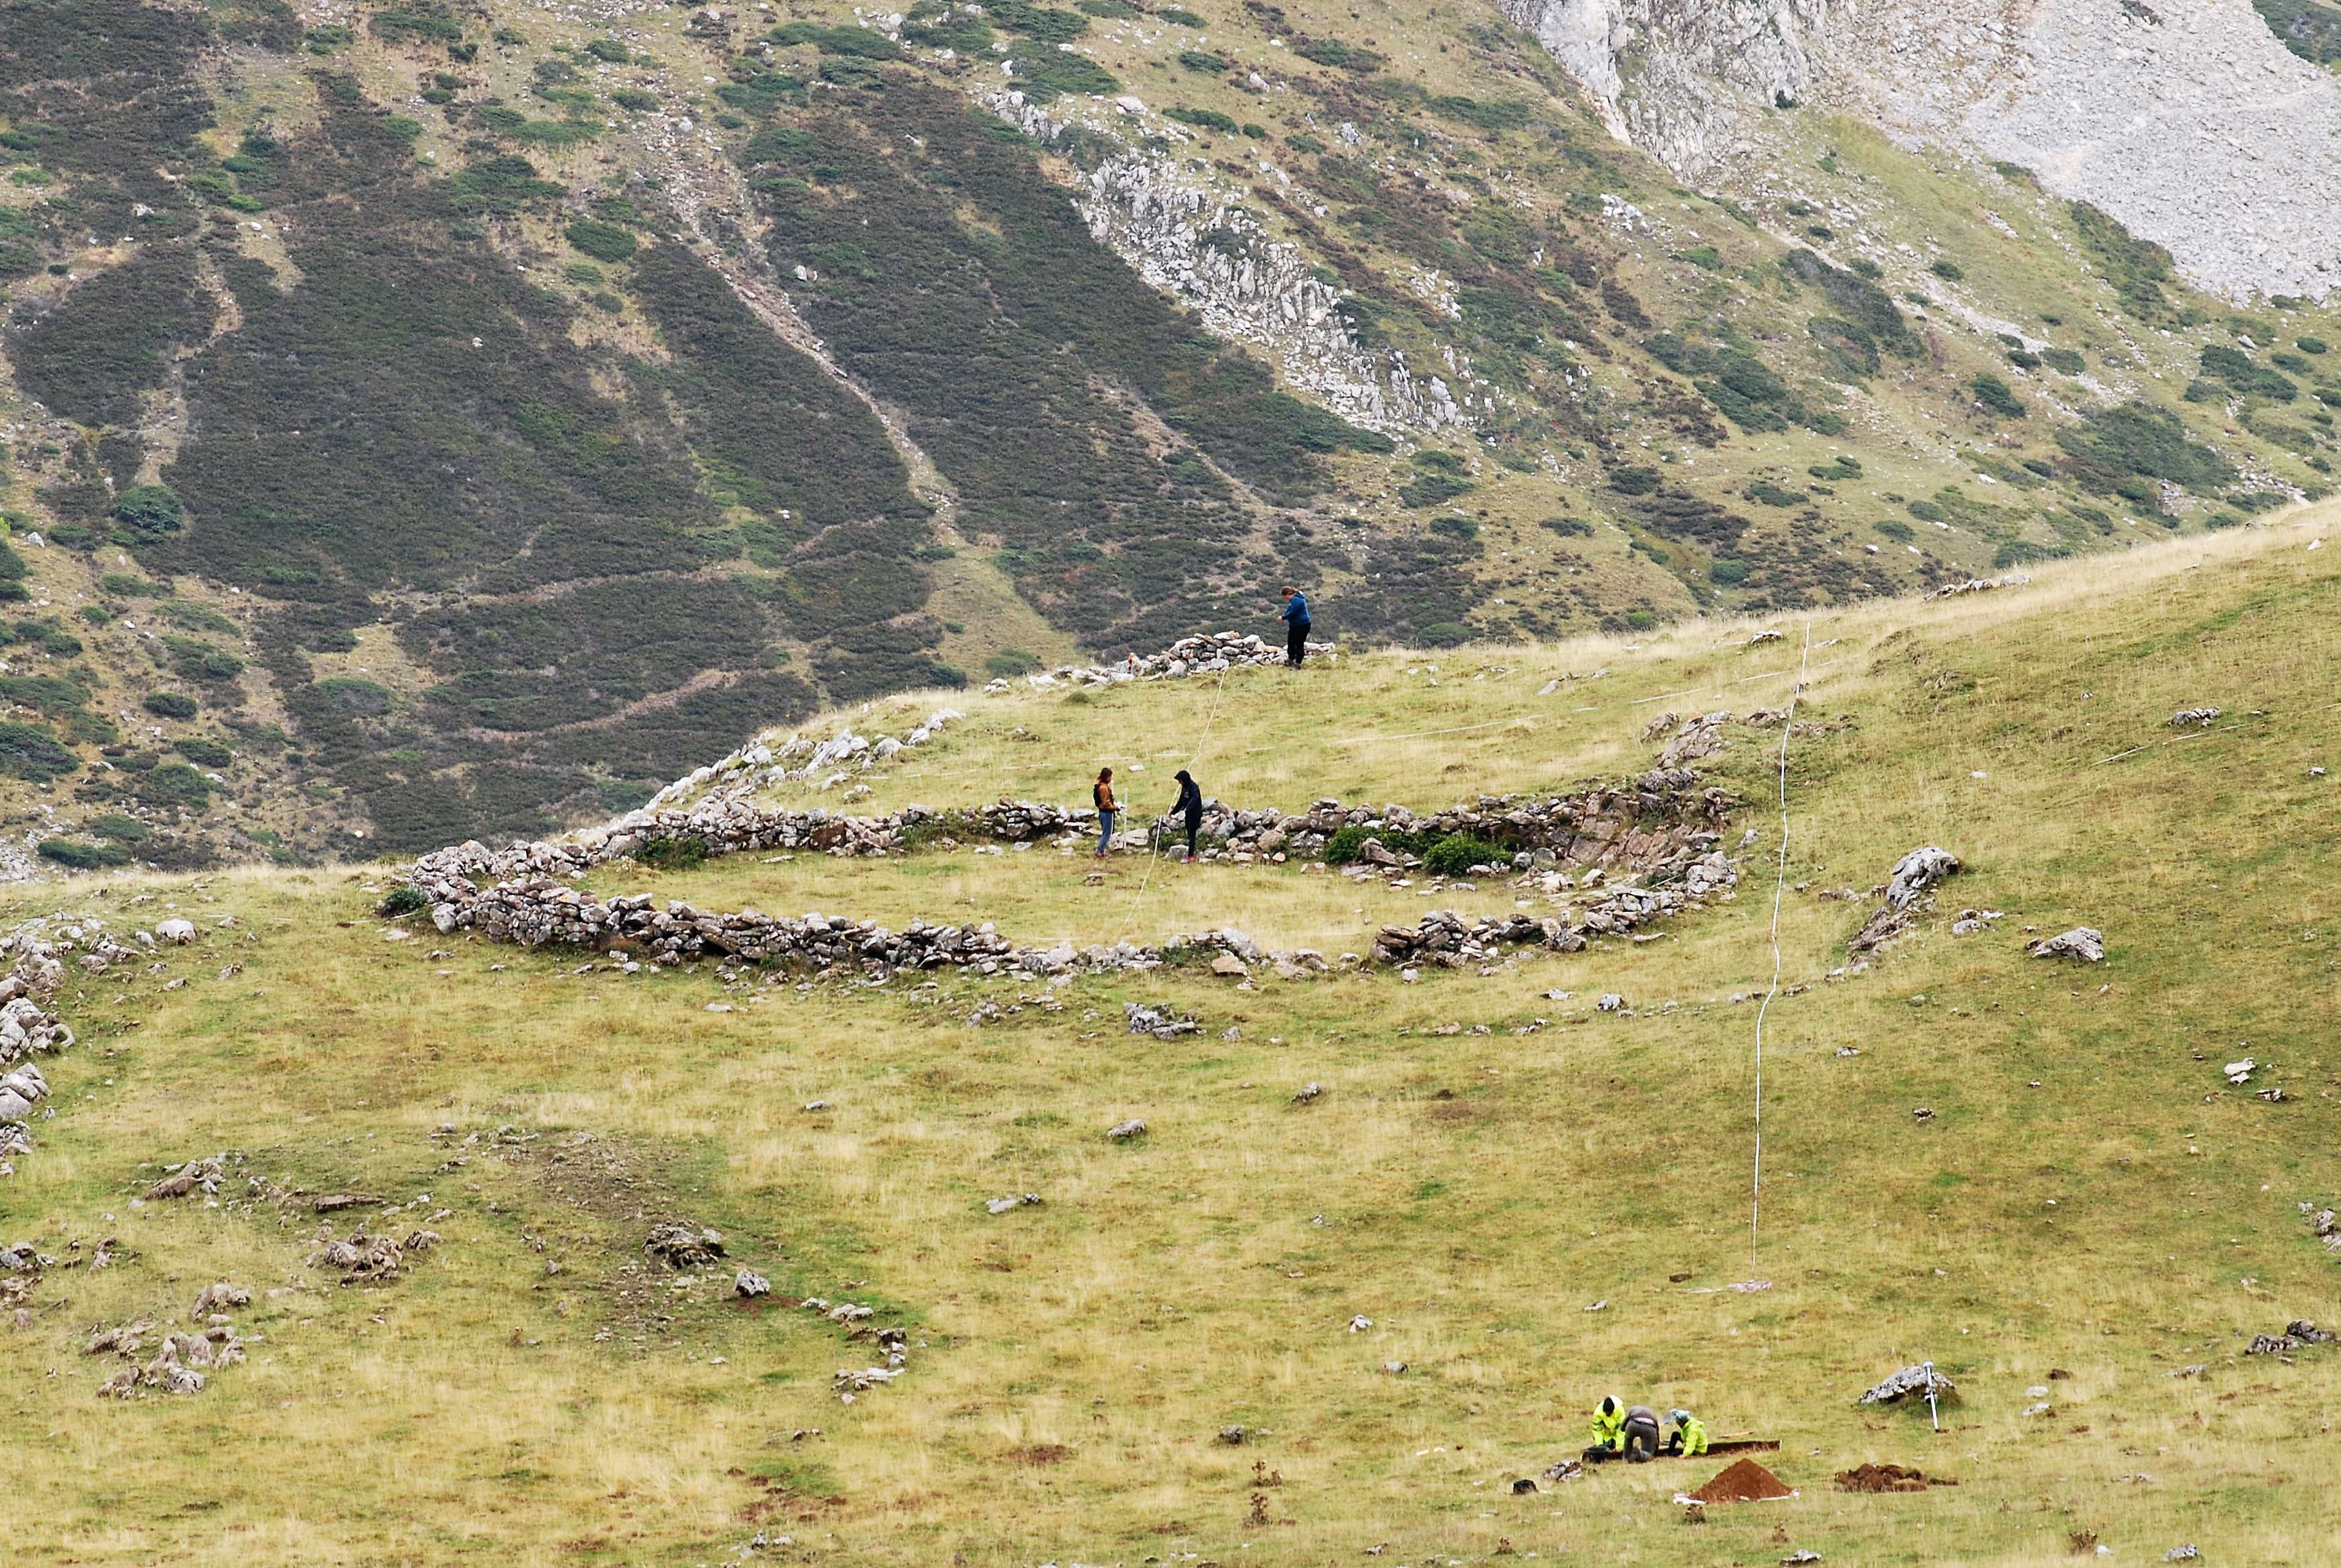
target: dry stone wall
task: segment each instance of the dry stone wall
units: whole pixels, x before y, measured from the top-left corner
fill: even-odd
[[[473,842],[421,857],[409,878],[440,932],[473,931],[493,941],[624,951],[630,961],[669,965],[708,955],[880,977],[908,970],[1061,973],[1141,970],[1193,959],[1275,964],[1282,974],[1326,968],[1322,954],[1267,951],[1239,931],[1213,930],[1161,945],[1018,946],[988,924],[937,925],[915,919],[903,930],[816,913],[799,917],[708,911],[643,894],[601,898],[573,884],[591,869],[639,854],[657,840],[692,841],[711,854],[780,849],[851,856],[892,854],[928,841],[1024,844],[1081,833],[1096,819],[1091,811],[1008,800],[971,810],[912,807],[880,816],[849,817],[719,798],[687,812],[638,813],[566,842],[518,844],[498,851]],[[1413,928],[1387,927],[1373,946],[1378,958],[1447,954],[1459,964],[1512,942],[1574,952],[1593,936],[1628,932],[1731,885],[1737,874],[1717,846],[1731,799],[1688,769],[1657,769],[1637,779],[1542,797],[1489,796],[1436,814],[1320,801],[1304,813],[1218,809],[1219,847],[1233,859],[1318,854],[1343,827],[1482,836],[1510,848],[1517,869],[1564,864],[1607,869],[1609,886],[1568,916],[1469,923],[1439,911]]]

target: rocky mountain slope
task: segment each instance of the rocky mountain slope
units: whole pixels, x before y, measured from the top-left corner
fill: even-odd
[[[1710,608],[1789,612],[2236,521],[2325,487],[2332,441],[2321,290],[2284,270],[2319,231],[2271,185],[2233,247],[2266,265],[2238,284],[2131,203],[2222,200],[2203,169],[2274,152],[2215,115],[2183,168],[2067,147],[1990,79],[2087,55],[2112,24],[2090,8],[1947,17],[1958,46],[1913,45],[1890,8],[1559,5],[1508,18],[1481,7],[923,4],[906,13],[608,5],[570,15],[522,7],[22,0],[0,28],[0,254],[8,619],[0,746],[10,866],[343,854],[538,832],[636,804],[682,767],[826,704],[1160,646],[1200,627],[1266,623],[1282,582],[1310,588],[1328,635],[1430,645],[1648,627]],[[2104,95],[2199,52],[2254,78],[2251,112],[2311,126],[2331,83],[2252,11],[2222,3],[2187,19],[2130,16]]]

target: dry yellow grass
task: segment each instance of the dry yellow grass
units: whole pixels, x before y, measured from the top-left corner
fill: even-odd
[[[725,989],[718,974],[576,974],[577,955],[382,937],[372,870],[113,880],[16,894],[7,909],[238,916],[160,974],[69,992],[84,1047],[53,1065],[60,1109],[0,1193],[0,1226],[52,1252],[116,1234],[123,1262],[44,1278],[31,1330],[0,1333],[13,1443],[13,1560],[33,1563],[717,1563],[764,1530],[779,1560],[971,1563],[1432,1561],[1768,1562],[1807,1545],[1838,1562],[2037,1563],[2092,1530],[2132,1562],[2194,1539],[2212,1561],[2326,1563],[2341,1552],[2322,1493],[2330,1352],[2243,1361],[2241,1335],[2340,1313],[2333,1271],[2294,1205],[2337,1191],[2326,1024],[2334,1002],[2328,766],[2341,748],[2330,692],[2341,556],[2305,549],[2314,526],[2260,530],[2053,569],[2023,592],[1816,614],[1809,705],[1856,724],[1794,751],[1786,996],[1769,1015],[1764,1223],[1749,1243],[1750,992],[1768,974],[1768,811],[1738,900],[1646,943],[1527,961],[1497,976],[1348,974],[1238,993],[1198,974],[1037,984]],[[1643,644],[1449,653],[1360,656],[1332,670],[1230,676],[1199,772],[1227,798],[1293,806],[1322,792],[1422,803],[1640,766],[1649,714],[1780,703],[1784,645],[1706,624]],[[721,864],[643,886],[791,909],[996,920],[1011,935],[1107,937],[1223,923],[1329,947],[1423,901],[1293,868],[1161,868],[1137,910],[1130,865],[1100,888],[1047,849],[1019,856]],[[1194,681],[1071,702],[1061,693],[988,700],[931,752],[871,775],[876,802],[971,803],[1000,791],[1079,800],[1094,758],[1183,762],[1214,687]],[[1508,1489],[1582,1443],[1583,1412],[1610,1391],[1782,1439],[1777,1466],[1803,1496],[1686,1526],[1667,1497],[1719,1465],[1613,1471],[1535,1496]],[[315,1217],[270,1203],[127,1204],[162,1163],[229,1148],[284,1185],[431,1198],[448,1242],[389,1286],[344,1288],[304,1264]],[[191,1399],[99,1403],[88,1326],[186,1308],[220,1274],[261,1290],[253,1360]],[[736,1307],[728,1275],[629,1274],[650,1221],[712,1223],[781,1293],[868,1302],[914,1330],[907,1376],[842,1405],[829,1374],[874,1358],[810,1313]],[[1862,909],[1817,898],[1932,840],[1969,861],[1932,920],[1854,981],[1827,981]],[[1856,1410],[1861,1387],[1923,1355],[1963,1384],[1939,1439],[1910,1413]],[[1963,1484],[1911,1497],[1839,1494],[1829,1473],[1862,1459],[1918,1463]],[[2023,957],[2019,932],[2103,926],[2113,955],[2086,973]],[[1143,996],[1196,1008],[1210,1033],[1168,1044],[1122,1034],[1119,1004]],[[2293,1097],[2276,1106],[2226,1090],[2217,1065],[2247,1049]],[[1753,735],[1721,760],[1723,778],[1760,804],[1772,757]],[[1963,903],[2009,912],[1992,934],[1954,939],[1947,917]],[[2198,738],[2164,721],[2205,702],[2228,716]],[[1025,1191],[1045,1203],[993,1217],[983,1200]],[[1633,1000],[1630,1018],[1586,1009],[1606,989]],[[1101,1130],[1135,1114],[1151,1133],[1116,1145]],[[1612,673],[1537,695],[1555,674]]]

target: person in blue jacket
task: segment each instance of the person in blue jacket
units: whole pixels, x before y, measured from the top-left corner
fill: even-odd
[[[1310,610],[1306,596],[1298,588],[1288,586],[1281,591],[1284,605],[1280,617],[1287,625],[1288,646],[1287,667],[1299,668],[1303,663],[1308,634],[1311,624]]]

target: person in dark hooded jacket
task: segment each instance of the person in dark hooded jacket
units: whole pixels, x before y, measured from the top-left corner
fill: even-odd
[[[1186,859],[1191,861],[1196,857],[1197,841],[1203,817],[1204,803],[1200,788],[1188,771],[1182,768],[1174,774],[1181,788],[1171,813],[1182,818],[1186,842]]]

